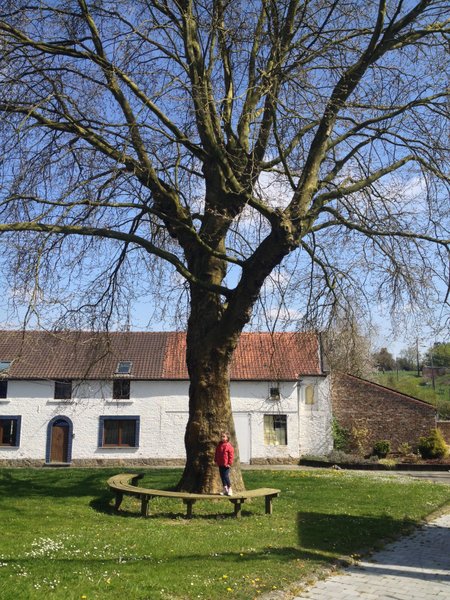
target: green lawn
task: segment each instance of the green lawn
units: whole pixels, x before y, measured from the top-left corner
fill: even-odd
[[[353,555],[376,545],[380,540],[394,536],[450,500],[450,487],[378,475],[365,475],[340,471],[245,471],[247,488],[268,486],[282,489],[281,497],[274,500],[274,515],[265,516],[263,499],[244,505],[242,520],[231,518],[232,506],[222,502],[196,503],[193,520],[185,520],[182,502],[158,498],[151,502],[152,517],[143,520],[139,515],[139,503],[130,497],[124,500],[122,514],[116,515],[111,511],[112,497],[104,482],[118,469],[2,469],[0,473],[0,512],[2,520],[2,534],[0,540],[0,599],[5,600],[44,598],[88,600],[117,599],[133,600],[156,599],[252,599],[274,588],[287,588],[290,583],[306,579],[318,569],[342,555]],[[181,471],[148,469],[142,486],[168,488],[177,481]]]

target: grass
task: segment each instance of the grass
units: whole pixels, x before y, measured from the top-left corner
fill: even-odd
[[[378,373],[374,374],[373,380],[380,384],[406,394],[413,396],[431,404],[437,408],[443,417],[450,418],[450,374],[445,375],[435,378],[435,387],[433,390],[431,379],[428,378],[418,377],[416,372],[408,371],[391,371],[393,372]]]
[[[262,499],[244,505],[242,520],[231,518],[232,506],[221,502],[200,502],[195,505],[193,520],[185,520],[182,502],[155,498],[150,504],[152,518],[142,519],[139,515],[139,503],[131,498],[124,498],[123,511],[119,516],[112,512],[112,496],[105,486],[106,479],[119,470],[105,469],[2,469],[0,473],[0,509],[2,516],[2,534],[0,540],[0,599],[7,600],[35,599],[96,600],[124,598],[129,600],[162,599],[252,599],[267,591],[288,587],[293,582],[304,580],[342,555],[354,555],[379,544],[380,540],[396,536],[450,500],[450,487],[387,476],[364,475],[339,471],[248,471],[244,473],[247,488],[270,486],[282,489],[281,497],[274,500],[274,515],[265,515]],[[142,484],[148,487],[169,488],[177,481],[181,471],[148,469]]]

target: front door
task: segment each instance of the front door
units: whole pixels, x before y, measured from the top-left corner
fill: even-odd
[[[246,464],[250,463],[251,457],[251,434],[250,417],[249,413],[233,413],[236,435],[239,447],[240,462]]]
[[[69,461],[68,460],[69,422],[62,420],[58,420],[53,424],[51,432],[51,439],[50,462],[64,463]]]

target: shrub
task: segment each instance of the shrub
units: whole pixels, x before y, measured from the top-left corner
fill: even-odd
[[[348,451],[350,442],[350,433],[347,429],[340,425],[338,421],[333,417],[332,426],[333,448],[336,450],[345,452]]]
[[[359,426],[353,426],[350,433],[350,449],[354,452],[361,456],[363,456],[367,449],[368,444],[369,430],[364,424]]]
[[[418,447],[420,453],[423,458],[431,459],[436,458],[441,458],[447,455],[448,451],[447,445],[440,430],[436,429],[432,429],[429,436],[420,437]]]
[[[386,458],[382,458],[379,460],[379,464],[383,465],[388,469],[394,469],[396,466],[396,461],[393,459]]]
[[[411,454],[412,453],[412,449],[410,444],[407,442],[402,442],[398,447],[398,453],[403,457],[405,457]]]
[[[389,440],[380,440],[374,444],[373,450],[373,454],[374,454],[380,458],[385,458],[389,453],[391,449],[391,445]]]
[[[379,462],[377,458],[373,456],[368,459],[361,458],[361,457],[354,454],[348,454],[343,451],[333,450],[327,457],[328,462],[332,463],[349,464],[371,464]]]

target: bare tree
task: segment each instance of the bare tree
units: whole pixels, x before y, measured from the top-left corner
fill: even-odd
[[[365,331],[363,327],[353,318],[349,315],[342,314],[331,323],[328,329],[323,336],[323,348],[329,370],[347,373],[360,377],[369,377],[374,370],[375,366],[372,354],[371,335],[371,331]]]
[[[259,297],[287,281],[307,317],[316,322],[346,298],[377,299],[409,295],[411,301],[422,302],[430,288],[447,280],[449,243],[448,161],[448,3],[436,0],[369,0],[363,4],[350,0],[120,0],[3,1],[0,16],[0,87],[2,177],[0,230],[11,281],[32,306],[58,304],[80,324],[90,324],[98,313],[104,326],[118,315],[126,320],[129,301],[161,285],[163,274],[171,291],[180,286],[188,292],[187,361],[190,378],[190,415],[185,438],[187,461],[180,487],[187,490],[214,490],[217,482],[212,456],[220,429],[234,430],[229,393],[229,364],[241,332],[249,321]],[[240,471],[236,468],[232,488],[243,488]]]

